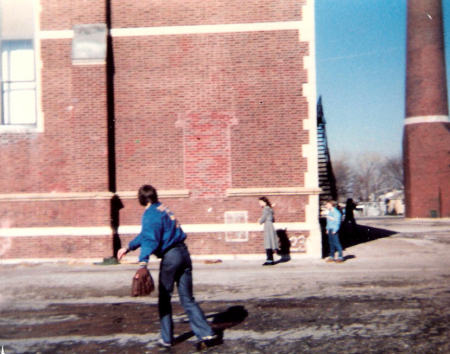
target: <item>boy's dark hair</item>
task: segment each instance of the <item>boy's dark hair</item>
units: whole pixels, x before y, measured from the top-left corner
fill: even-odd
[[[156,189],[153,186],[149,185],[144,185],[139,188],[138,195],[139,202],[142,206],[146,206],[149,202],[153,204],[159,202],[158,197]]]

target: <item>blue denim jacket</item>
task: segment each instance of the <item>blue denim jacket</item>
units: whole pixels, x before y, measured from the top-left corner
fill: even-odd
[[[141,247],[139,259],[140,262],[148,262],[149,258],[152,253],[159,257],[161,257],[168,248],[175,244],[185,240],[186,236],[172,212],[167,207],[160,203],[155,203],[150,205],[145,211],[142,217],[142,228],[140,234],[135,237],[128,245],[129,250],[134,250]]]
[[[326,217],[327,221],[326,225],[326,229],[329,230],[334,233],[338,232],[340,228],[341,222],[341,217],[342,217],[340,212],[337,208],[333,207],[334,208],[330,209]]]

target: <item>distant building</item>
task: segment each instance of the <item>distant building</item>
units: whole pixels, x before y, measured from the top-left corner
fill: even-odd
[[[385,203],[385,211],[384,211],[386,215],[404,215],[405,210],[404,199],[404,191],[400,190],[394,190],[392,191],[387,193],[379,197],[379,199]]]
[[[1,83],[2,87],[0,138],[0,255],[2,259],[23,258],[94,258],[111,256],[120,244],[124,245],[139,232],[142,209],[137,203],[136,190],[146,182],[159,189],[161,200],[172,209],[189,235],[188,244],[193,254],[240,254],[263,253],[262,228],[257,222],[261,212],[256,198],[265,194],[275,205],[277,226],[287,228],[293,251],[321,256],[321,239],[318,218],[319,193],[317,163],[314,0],[187,1],[110,1],[0,0]]]

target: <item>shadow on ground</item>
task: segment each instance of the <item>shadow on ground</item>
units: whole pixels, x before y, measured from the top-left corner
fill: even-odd
[[[373,227],[364,225],[360,225],[356,223],[344,223],[341,225],[340,234],[339,232],[340,239],[343,249],[345,249],[356,245],[391,236],[397,233],[397,232],[390,230],[378,228]],[[325,257],[329,255],[328,237],[326,233],[326,219],[321,218],[320,222],[322,234],[322,256]]]
[[[244,321],[248,317],[248,313],[244,306],[237,305],[230,307],[225,311],[207,316],[207,318],[212,319],[211,326],[215,332],[219,337],[216,344],[220,344],[223,339],[224,331],[229,328],[233,327],[239,324]],[[185,341],[194,336],[194,332],[190,331],[182,334],[178,336],[174,339],[174,343],[178,344]]]

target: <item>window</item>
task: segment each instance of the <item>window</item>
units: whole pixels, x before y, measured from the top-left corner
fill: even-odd
[[[0,0],[0,77],[1,99],[0,103],[1,123],[1,127],[12,126],[29,126],[34,127],[37,123],[37,97],[36,64],[34,42],[34,0]]]

